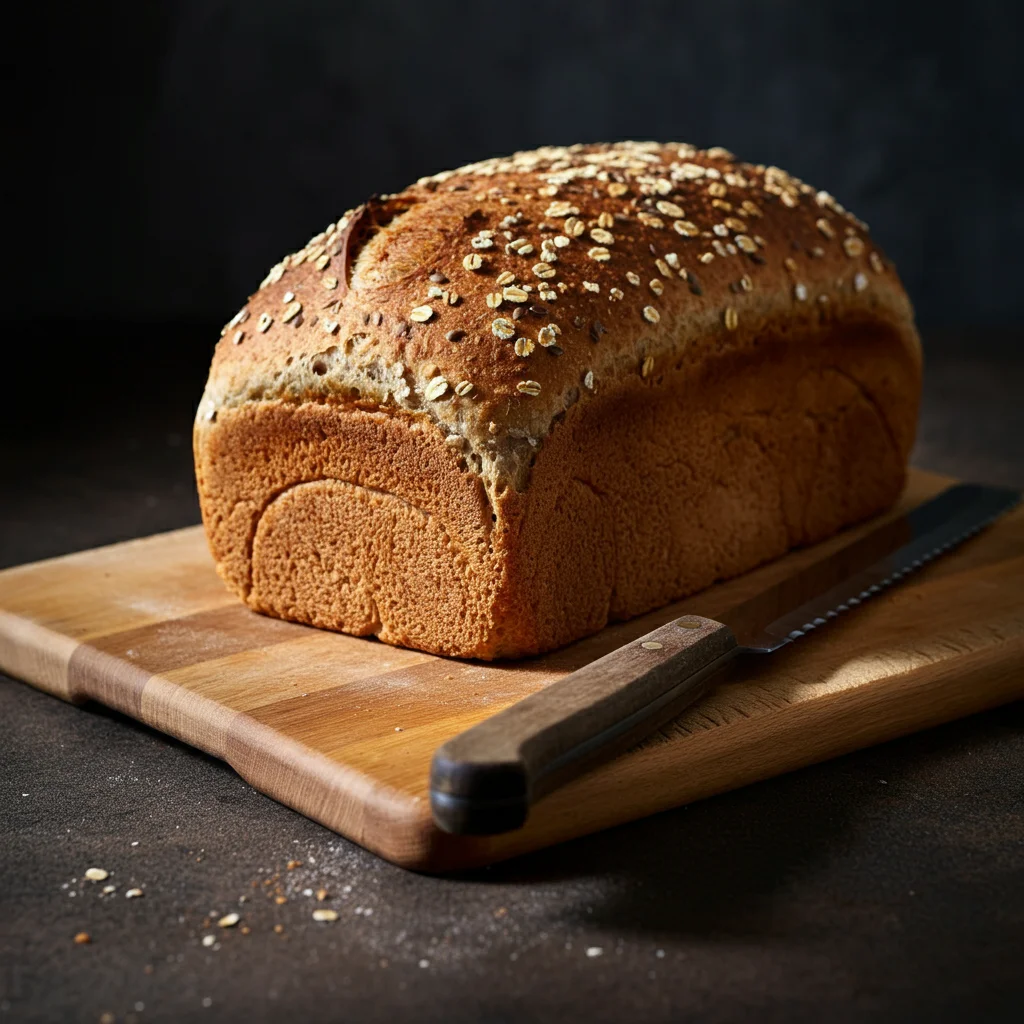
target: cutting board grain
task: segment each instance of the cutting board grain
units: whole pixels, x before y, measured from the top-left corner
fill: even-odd
[[[504,665],[456,661],[260,617],[237,603],[216,577],[200,527],[190,528],[0,572],[0,668],[65,700],[101,702],[227,761],[253,786],[402,866],[437,872],[492,862],[692,801],[1024,696],[1024,511],[1018,510],[952,554],[856,611],[769,658],[744,660],[732,679],[642,745],[540,802],[524,829],[501,837],[450,837],[432,827],[426,791],[432,751],[451,736],[569,672],[687,611],[714,616],[762,586],[863,531],[863,526],[809,551],[796,552],[757,571],[543,657]],[[950,483],[942,478],[914,471],[900,507],[917,504]]]

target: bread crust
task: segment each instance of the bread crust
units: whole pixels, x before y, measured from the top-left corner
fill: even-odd
[[[917,417],[921,362],[910,306],[897,277],[856,220],[829,197],[776,170],[740,164],[724,153],[648,143],[538,151],[424,180],[399,195],[371,201],[275,269],[219,343],[193,435],[199,492],[211,548],[224,581],[257,611],[444,654],[480,658],[521,656],[547,650],[702,588],[885,508],[901,490]],[[501,317],[528,345],[498,336],[491,325]],[[476,254],[486,261],[476,270],[461,265]],[[555,262],[539,260],[544,240]]]

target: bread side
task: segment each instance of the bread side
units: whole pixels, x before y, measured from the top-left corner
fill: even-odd
[[[920,351],[905,292],[861,224],[831,199],[775,169],[739,164],[722,151],[697,152],[688,147],[627,144],[538,151],[424,180],[399,195],[372,200],[273,269],[263,287],[224,331],[196,420],[195,455],[204,520],[220,574],[251,607],[271,614],[450,655],[487,658],[537,653],[677,598],[879,511],[898,495],[912,441],[920,383]]]

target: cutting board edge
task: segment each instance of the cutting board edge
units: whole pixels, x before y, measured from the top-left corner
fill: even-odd
[[[706,739],[710,761],[720,760],[721,730],[725,729],[749,747],[767,727],[783,721],[785,733],[805,736],[865,704],[876,705],[878,728],[859,730],[845,742],[800,749],[798,755],[751,762],[746,773],[697,794],[676,789],[668,796],[665,788],[666,774],[679,767],[667,755],[672,742],[655,743],[637,748],[539,803],[537,808],[550,814],[562,804],[566,813],[603,805],[579,789],[599,789],[609,805],[615,801],[614,788],[646,787],[652,795],[648,802],[634,804],[626,814],[606,816],[553,831],[534,831],[529,825],[518,833],[518,843],[502,836],[500,849],[494,849],[488,841],[457,839],[431,828],[421,857],[400,866],[427,873],[447,873],[496,863],[729,792],[762,781],[1024,699],[1024,637],[1012,637],[1003,642],[961,657],[954,666],[946,663],[922,666],[901,675],[902,685],[895,687],[892,675],[836,693],[824,694],[793,706],[768,712],[760,718],[735,722],[689,740],[687,773],[693,772],[693,758],[701,759],[701,740]],[[938,695],[953,698],[922,706],[916,694],[930,688]],[[774,749],[779,753],[789,749],[784,742],[775,742]],[[738,745],[730,742],[728,756],[735,759]],[[616,775],[616,784],[610,792],[606,776]],[[646,785],[657,774],[658,786]],[[903,709],[902,717],[891,713]]]

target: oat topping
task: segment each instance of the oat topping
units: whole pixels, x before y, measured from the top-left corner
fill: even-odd
[[[448,381],[442,376],[435,376],[429,382],[424,390],[424,398],[429,401],[433,401],[438,399],[444,395],[448,388]]]
[[[382,327],[385,317],[360,305],[368,293],[356,280],[350,293],[344,283],[351,212],[271,269],[261,287],[288,283],[262,304],[274,313],[239,310],[223,330],[225,347],[244,345],[234,358],[244,360],[307,338],[337,335],[338,367],[324,379],[323,387],[345,383],[349,357],[378,367],[388,386],[368,392],[404,404],[415,384],[424,402],[481,395],[480,404],[457,403],[434,410],[448,433],[461,432],[448,414],[471,415],[507,394],[508,378],[492,378],[488,363],[525,370],[530,364],[510,360],[536,357],[539,377],[549,356],[570,355],[637,316],[626,301],[632,287],[652,302],[671,300],[680,324],[720,317],[727,331],[738,330],[739,309],[746,294],[765,302],[767,284],[785,269],[795,302],[850,301],[869,287],[869,273],[882,274],[886,264],[865,239],[867,228],[826,192],[817,191],[778,167],[742,164],[720,147],[702,151],[685,144],[624,143],[607,146],[553,147],[480,162],[420,180],[426,191],[451,192],[468,227],[462,235],[442,230],[462,251],[441,248],[417,274],[407,274],[396,250],[394,278],[371,280],[374,286],[386,283],[406,303],[404,316],[389,297],[387,330],[366,332],[358,323]],[[640,375],[647,379],[675,343],[661,328],[637,343]],[[642,298],[635,306],[646,324],[660,325],[661,312]],[[306,368],[326,365],[313,346],[297,362]],[[524,379],[515,384],[518,394],[539,396],[540,383]],[[276,318],[298,330],[262,339]],[[559,403],[564,378],[546,386],[548,402]],[[842,256],[858,262],[837,280]],[[444,367],[428,367],[424,360],[432,348]],[[463,272],[480,272],[486,284],[458,278]],[[579,378],[587,391],[594,389],[593,369]],[[532,428],[522,435],[535,447],[541,440]],[[602,360],[597,372],[622,372]],[[688,288],[673,290],[668,281],[686,280]],[[842,244],[843,254],[826,248],[832,239]],[[437,333],[413,325],[441,323]],[[783,224],[791,216],[794,230],[787,236]],[[445,356],[437,352],[443,334]],[[493,337],[510,345],[494,347]]]
[[[559,327],[555,323],[551,323],[539,330],[537,339],[539,344],[544,347],[549,347],[556,344],[558,336],[561,332]]]
[[[858,236],[849,236],[843,239],[843,248],[847,256],[851,258],[855,258],[862,255],[865,247],[863,242]]]
[[[506,318],[500,317],[492,321],[491,328],[493,334],[501,340],[508,340],[514,337],[516,332],[513,322]]]

